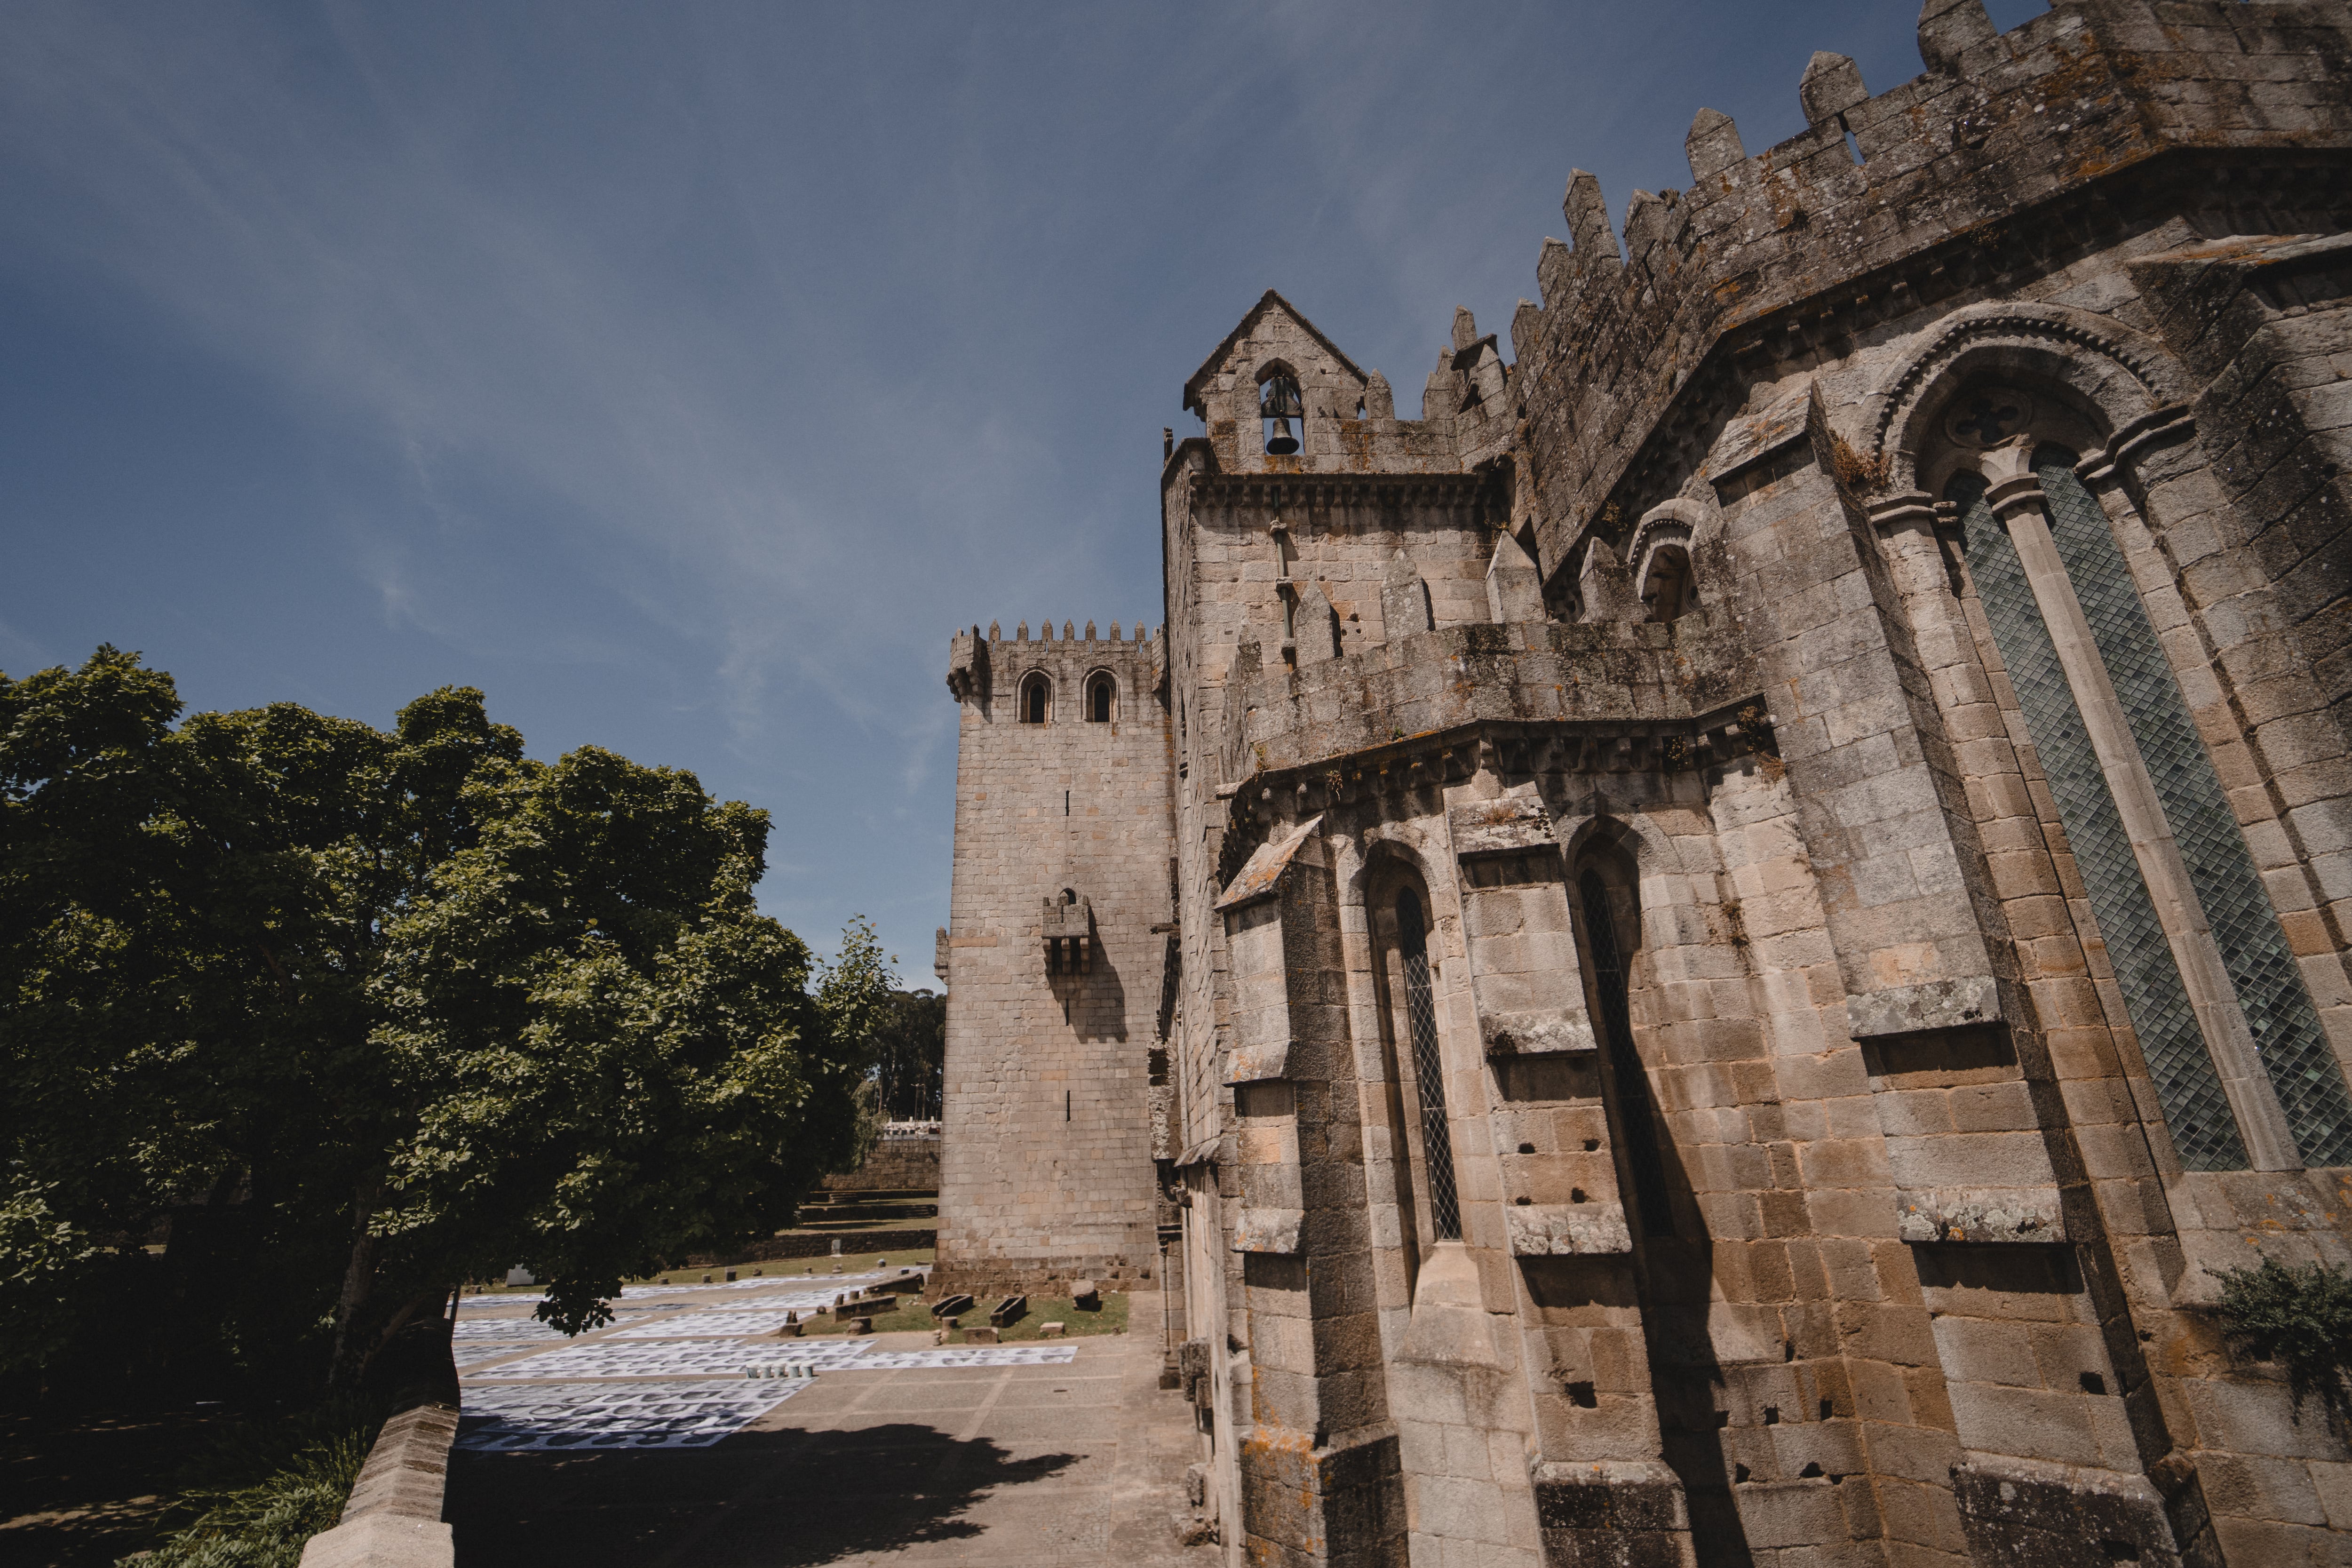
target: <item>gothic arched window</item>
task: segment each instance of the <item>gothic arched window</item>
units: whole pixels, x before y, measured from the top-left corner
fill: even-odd
[[[1999,480],[1963,468],[1945,493],[1959,512],[1969,578],[2022,713],[2180,1160],[2192,1170],[2256,1166],[2352,1164],[2352,1101],[2239,824],[2104,510],[2075,473],[2076,454],[2049,442],[2032,448],[1990,428],[1983,461]]]
[[[1115,681],[1108,673],[1098,673],[1089,679],[1087,694],[1086,717],[1089,722],[1107,723],[1113,719],[1115,703]]]
[[[1051,704],[1051,682],[1044,674],[1033,674],[1024,680],[1022,687],[1019,706],[1021,722],[1042,725],[1048,722]]]

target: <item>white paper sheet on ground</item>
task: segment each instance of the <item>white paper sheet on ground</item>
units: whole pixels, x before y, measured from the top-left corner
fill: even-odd
[[[1071,1343],[948,1347],[902,1352],[878,1351],[838,1370],[852,1371],[946,1367],[978,1367],[1064,1363],[1075,1359],[1076,1346]]]
[[[471,1342],[553,1340],[565,1338],[549,1325],[531,1318],[505,1318],[458,1322],[453,1329],[453,1340],[461,1345]]]
[[[531,1380],[603,1380],[630,1378],[741,1376],[745,1367],[754,1360],[773,1359],[789,1344],[793,1354],[845,1361],[873,1350],[871,1340],[826,1340],[774,1342],[760,1347],[741,1339],[629,1343],[615,1336],[551,1350],[478,1373],[467,1382]]]
[[[728,1313],[781,1308],[805,1310],[830,1305],[839,1298],[858,1295],[861,1291],[853,1289],[799,1290],[775,1295],[764,1295],[745,1300],[698,1304],[709,1311]]]
[[[816,1312],[818,1303],[802,1303],[796,1307],[786,1305],[698,1312],[631,1327],[614,1334],[614,1339],[633,1340],[771,1335],[784,1325],[788,1312],[796,1310],[804,1323]],[[907,1328],[929,1327],[927,1316],[901,1313],[895,1315],[910,1317]]]
[[[806,1381],[743,1381],[684,1383],[621,1388],[607,1384],[559,1384],[528,1387],[468,1389],[465,1395],[457,1448],[481,1451],[694,1447],[711,1446],[808,1386]]]
[[[895,1270],[832,1276],[770,1276],[721,1283],[660,1286],[632,1285],[625,1287],[615,1311],[627,1311],[650,1299],[701,1292],[740,1292],[788,1287],[797,1291],[822,1295],[825,1300],[878,1280],[899,1277]],[[464,1311],[534,1306],[547,1300],[543,1294],[529,1295],[504,1294],[461,1297],[459,1305]],[[694,1305],[670,1302],[666,1307]]]

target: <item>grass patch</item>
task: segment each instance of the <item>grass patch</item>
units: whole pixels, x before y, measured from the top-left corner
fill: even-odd
[[[170,1514],[189,1520],[152,1552],[121,1561],[132,1568],[296,1568],[309,1538],[335,1526],[383,1421],[379,1408],[343,1400],[295,1415],[246,1422],[229,1429],[185,1470]]]
[[[889,1268],[930,1266],[935,1260],[935,1247],[844,1255],[840,1259],[827,1257],[772,1260],[731,1266],[739,1282],[755,1278],[772,1279],[829,1279],[837,1262],[845,1274],[872,1271],[886,1258]],[[707,1268],[676,1268],[625,1280],[625,1285],[667,1284],[673,1286],[695,1286],[708,1279],[714,1286],[724,1283],[730,1266]],[[509,1287],[497,1281],[467,1286],[466,1296],[540,1295],[542,1286]]]
[[[1027,1315],[999,1332],[999,1342],[1010,1343],[1041,1339],[1043,1323],[1058,1321],[1065,1324],[1065,1336],[1070,1338],[1126,1332],[1129,1321],[1129,1298],[1125,1293],[1102,1292],[1099,1310],[1082,1311],[1069,1297],[1031,1295]],[[995,1302],[982,1299],[969,1311],[959,1316],[963,1328],[988,1326],[988,1311]],[[969,1337],[961,1327],[949,1335],[950,1343],[967,1343]],[[927,1307],[922,1326],[930,1325]]]
[[[935,1248],[929,1247],[829,1257],[784,1259],[731,1266],[739,1282],[757,1277],[770,1279],[821,1281],[830,1278],[837,1262],[844,1275],[874,1271],[887,1260],[887,1268],[928,1267],[935,1261]],[[626,1282],[632,1284],[699,1285],[707,1278],[714,1285],[726,1282],[728,1267],[674,1269]]]

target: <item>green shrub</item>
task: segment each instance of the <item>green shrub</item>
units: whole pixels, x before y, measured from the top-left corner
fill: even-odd
[[[2352,1274],[2315,1262],[2291,1268],[2265,1256],[2258,1268],[2219,1271],[2223,1289],[2219,1318],[2233,1349],[2255,1360],[2278,1363],[2286,1372],[2294,1409],[2297,1414],[2305,1396],[2315,1396],[2339,1428],[2352,1423]]]
[[[382,1421],[380,1412],[346,1400],[290,1417],[247,1423],[227,1432],[194,1462],[173,1508],[195,1517],[152,1552],[123,1561],[117,1568],[297,1568],[307,1540],[336,1524]]]

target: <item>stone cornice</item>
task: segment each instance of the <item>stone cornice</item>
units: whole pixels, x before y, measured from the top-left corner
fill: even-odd
[[[1285,507],[1379,506],[1475,507],[1481,504],[1491,479],[1484,473],[1384,473],[1200,474],[1191,481],[1195,513],[1204,508],[1278,510]]]
[[[1367,803],[1397,804],[1416,794],[1465,782],[1482,769],[1518,777],[1693,772],[1757,752],[1777,755],[1777,745],[1760,693],[1685,718],[1601,720],[1478,720],[1290,766],[1257,772],[1233,786],[1229,805],[1228,853],[1258,843],[1261,827]]]

